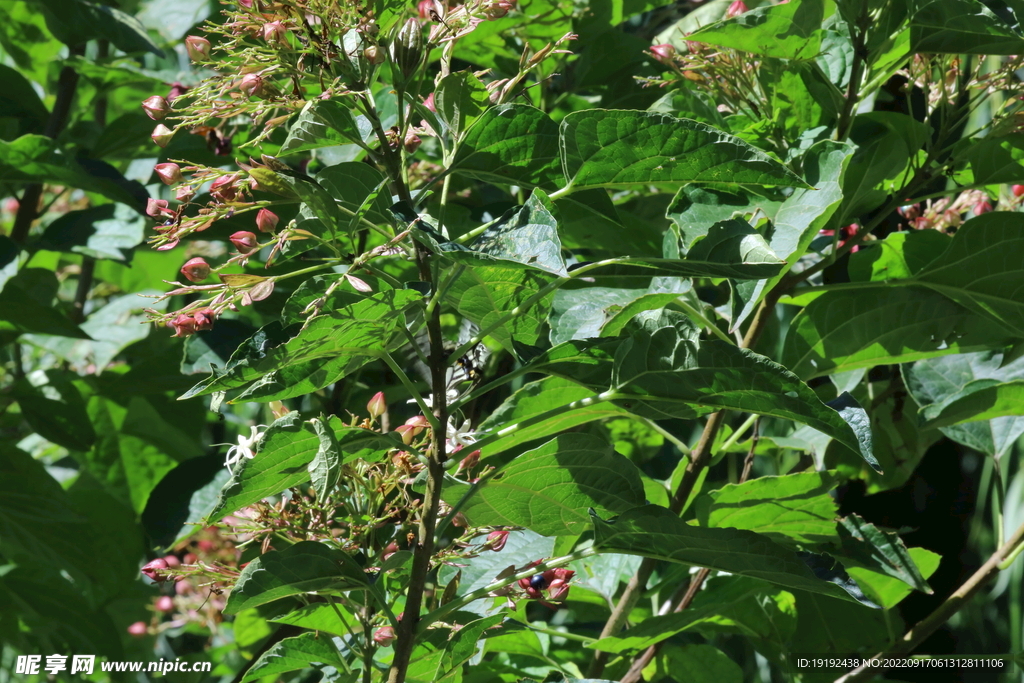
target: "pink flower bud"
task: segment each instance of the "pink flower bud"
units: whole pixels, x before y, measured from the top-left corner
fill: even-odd
[[[387,405],[385,395],[383,392],[377,392],[370,400],[367,404],[367,410],[371,418],[375,419],[381,416],[387,409]]]
[[[437,113],[435,101],[435,97],[432,91],[423,102],[424,107],[433,112]]]
[[[168,201],[163,199],[149,198],[147,202],[146,214],[152,217],[157,218],[164,214],[169,215],[173,215],[174,211],[168,208]]]
[[[345,277],[349,284],[357,291],[364,293],[369,293],[373,291],[371,286],[363,280],[355,276],[346,273]]]
[[[154,606],[157,611],[165,613],[173,612],[174,608],[174,600],[169,596],[160,596],[157,600]]]
[[[287,30],[283,23],[279,21],[273,21],[267,23],[263,26],[262,33],[264,40],[269,43],[274,42],[283,42],[287,33]]]
[[[411,445],[415,439],[417,430],[413,427],[409,425],[401,425],[394,430],[400,435],[401,439],[405,445]]]
[[[256,225],[261,232],[268,233],[272,233],[275,231],[279,221],[279,217],[270,210],[263,208],[258,211],[256,217]]]
[[[658,44],[660,45],[655,45],[650,48],[650,52],[655,56],[658,61],[665,63],[670,62],[676,53],[674,46],[667,44]]]
[[[199,62],[208,61],[210,57],[211,46],[210,42],[206,38],[198,36],[188,36],[185,40],[186,48],[190,59],[194,62]]]
[[[485,545],[492,551],[499,552],[505,547],[509,533],[509,530],[497,530],[490,533],[487,538]]]
[[[169,568],[175,568],[180,566],[181,564],[180,560],[174,555],[168,555],[163,558],[167,564]]]
[[[993,208],[992,204],[987,199],[983,199],[975,204],[973,208],[973,212],[975,216],[979,216],[985,213],[991,212]]]
[[[420,0],[417,5],[417,8],[420,19],[425,20],[430,20],[430,12],[434,9],[433,0]]]
[[[415,153],[421,145],[422,141],[420,137],[411,131],[405,136],[404,145],[405,151],[409,154]]]
[[[185,278],[191,282],[200,282],[208,278],[211,272],[211,268],[207,262],[201,257],[197,257],[191,259],[184,264],[180,271]]]
[[[157,175],[164,184],[169,186],[180,182],[184,179],[180,168],[177,164],[171,163],[163,163],[155,165],[154,170]]]
[[[237,192],[235,184],[238,179],[236,173],[218,178],[210,185],[210,195],[223,202],[229,202],[235,199]]]
[[[1011,189],[1014,197],[1021,197],[1024,193],[1024,185],[1013,185]]]
[[[202,331],[212,329],[216,318],[215,312],[211,309],[208,308],[197,311],[194,315],[194,319],[196,324],[196,331]]]
[[[195,194],[195,189],[188,185],[183,185],[176,188],[175,196],[178,201],[187,202],[193,198]]]
[[[748,11],[748,8],[742,0],[734,0],[729,6],[725,14],[725,19],[730,19],[740,15]]]
[[[162,120],[172,111],[167,100],[161,96],[153,96],[142,101],[142,107],[148,116],[154,120]]]
[[[133,623],[127,627],[127,632],[134,637],[139,638],[144,637],[148,631],[147,623],[140,621]]]
[[[501,18],[507,15],[509,11],[515,8],[515,3],[511,0],[497,0],[484,6],[483,10],[485,17],[489,20],[493,20]]]
[[[373,639],[376,643],[382,647],[390,647],[396,638],[394,630],[391,626],[385,626],[379,628],[374,632]]]
[[[190,336],[196,332],[196,320],[191,316],[183,313],[178,315],[170,324],[175,330],[174,337],[186,337]],[[162,559],[158,562],[164,562]]]
[[[160,573],[168,568],[166,561],[161,558],[157,559],[153,560],[142,567],[141,572],[152,580],[159,582],[166,580],[165,576]]]
[[[456,472],[460,472],[464,470],[470,470],[478,464],[480,457],[480,450],[477,449],[465,456],[460,462]]]
[[[231,235],[229,239],[241,254],[249,254],[258,248],[258,241],[255,234],[247,231],[239,231]]]
[[[166,148],[174,135],[174,131],[159,123],[154,129],[151,138],[158,147]]]
[[[462,512],[457,512],[452,519],[452,525],[461,528],[465,528],[469,526],[469,522]]]
[[[257,96],[261,94],[263,87],[263,78],[257,74],[247,74],[242,79],[239,85],[239,90],[249,97]]]
[[[381,65],[385,60],[385,55],[383,50],[377,46],[370,46],[364,50],[363,54],[365,59],[372,65]]]

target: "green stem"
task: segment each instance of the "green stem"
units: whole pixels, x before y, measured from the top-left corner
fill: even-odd
[[[415,385],[394,359],[391,354],[385,351],[380,354],[380,356],[399,379],[409,392],[430,424],[433,430],[437,430],[444,431],[437,418]],[[434,400],[438,400],[435,395]]]

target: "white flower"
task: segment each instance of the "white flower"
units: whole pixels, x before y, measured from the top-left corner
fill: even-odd
[[[265,425],[252,426],[250,436],[239,435],[237,445],[231,446],[226,454],[225,467],[233,474],[232,466],[241,462],[243,458],[251,460],[254,456],[254,449],[257,443],[264,434],[258,430]]]
[[[459,428],[455,428],[452,418],[449,418],[446,427],[446,434],[448,450],[453,451],[456,445],[467,447],[474,445],[478,439],[476,432],[470,431],[470,420],[465,420]]]

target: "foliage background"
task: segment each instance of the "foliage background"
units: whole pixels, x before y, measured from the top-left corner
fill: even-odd
[[[202,135],[179,135],[162,151],[149,140],[153,125],[138,102],[177,83],[194,86],[205,76],[191,66],[181,41],[205,20],[219,22],[219,5],[203,0],[158,0],[107,5],[41,0],[0,6],[0,196],[0,343],[4,361],[0,389],[0,677],[12,679],[16,654],[93,653],[112,659],[180,658],[216,662],[212,677],[232,678],[279,628],[253,609],[225,621],[221,597],[179,594],[173,614],[157,611],[158,597],[174,592],[140,578],[139,566],[178,540],[185,523],[211,507],[226,479],[222,445],[276,418],[268,404],[241,402],[210,412],[208,399],[176,400],[256,329],[276,318],[289,292],[280,291],[219,321],[213,333],[182,341],[148,325],[138,294],[160,294],[183,263],[181,251],[154,252],[143,243],[152,223],[142,215],[148,197],[169,196],[153,173],[153,164],[182,158],[219,167],[231,161],[213,153]],[[816,621],[799,612],[795,640],[807,649],[871,650],[927,614],[995,550],[998,525],[1010,531],[1020,525],[1024,480],[1019,467],[1021,418],[1004,414],[982,425],[918,429],[915,400],[936,389],[928,371],[1015,380],[1020,361],[1001,367],[1002,357],[954,356],[955,362],[915,366],[922,386],[904,369],[911,392],[890,386],[899,374],[890,358],[868,347],[877,328],[911,347],[913,335],[933,335],[926,325],[908,324],[913,308],[927,321],[946,315],[927,289],[914,289],[915,299],[877,308],[877,320],[835,327],[842,341],[822,354],[832,381],[810,381],[825,401],[850,388],[870,409],[877,454],[887,474],[874,476],[859,462],[824,453],[810,431],[765,423],[758,443],[758,476],[786,472],[813,451],[841,474],[840,510],[904,532],[905,543],[943,556],[931,580],[935,595],[915,594],[884,614],[836,604]],[[557,70],[551,66],[534,97],[559,120],[571,111],[593,108],[661,111],[705,119],[763,147],[773,134],[801,152],[799,137],[819,113],[781,104],[774,133],[729,122],[691,90],[642,87],[635,77],[658,78],[663,70],[646,50],[681,16],[683,31],[699,18],[718,19],[728,4],[718,0],[663,8],[656,2],[536,3],[531,11],[551,10],[548,21],[487,22],[456,53],[461,65],[514,73],[520,53],[512,38],[526,36],[535,48],[572,30],[579,35]],[[614,221],[583,213],[563,227],[562,243],[570,249],[598,243],[610,252],[660,256],[668,225],[722,218],[697,190],[690,196],[668,192],[591,200]],[[1017,563],[928,642],[923,651],[998,654],[1022,651],[1021,564]],[[683,453],[655,429],[613,418],[598,430],[644,471],[647,496],[663,496]],[[726,626],[677,640],[657,672],[669,676],[674,662],[690,662],[699,644],[712,643],[735,663],[716,676],[769,680],[768,644],[755,647]],[[571,640],[537,630],[527,643],[505,642],[510,676],[557,677],[580,658]],[[975,182],[1002,211],[1019,212],[1009,185],[1021,181],[1019,145],[987,150],[978,146],[970,168]],[[899,141],[929,134],[880,114],[853,125],[860,169],[885,169]],[[359,413],[376,390],[396,385],[385,369],[374,370],[296,405],[307,415]],[[788,338],[798,304],[814,308],[813,294],[780,307],[758,347],[806,379],[820,373]],[[464,181],[465,198],[449,207],[451,225],[461,232],[523,200],[491,186]],[[887,279],[882,267],[915,270],[909,250],[902,264],[860,257],[825,270],[823,284]],[[177,557],[235,561],[231,543],[217,530],[204,530],[173,547]],[[723,430],[709,482],[735,482],[751,441],[728,442],[738,422]],[[953,326],[964,351],[1010,346],[1022,329],[993,345],[987,319],[963,314]],[[591,568],[593,595],[613,596],[638,562],[616,556]],[[560,612],[548,627],[598,631],[605,616],[579,592],[570,610]],[[232,231],[253,228],[249,216],[223,219],[190,253],[221,259]],[[594,314],[569,293],[554,303],[553,341]],[[35,181],[42,181],[42,213],[29,234],[18,234],[18,202]],[[730,304],[728,284],[706,279],[688,300],[700,309]],[[1024,247],[1008,239],[1003,274],[1007,288],[1019,281]],[[352,144],[316,150],[312,170],[351,160]],[[866,174],[858,200],[874,208],[872,192],[891,187],[895,176]],[[878,290],[851,288],[832,310],[843,317]],[[907,111],[902,93],[879,90],[874,111]],[[676,420],[670,425],[680,442],[693,446],[701,424]],[[967,129],[985,127],[998,112],[992,103],[974,111]],[[948,35],[919,26],[932,40],[957,42],[955,52],[979,36]],[[73,100],[62,103],[57,94],[70,71],[78,76]],[[1000,454],[1005,500],[993,499],[994,460]],[[995,267],[1001,259],[989,254],[965,266],[972,273]],[[1018,680],[1020,671],[977,673],[977,680]],[[996,15],[1014,25],[1013,7],[988,2]],[[942,10],[948,18],[974,6],[949,0]],[[901,220],[894,211],[881,226],[880,236]],[[834,236],[821,235],[817,249],[826,251]],[[128,633],[138,621],[149,626],[144,634]],[[544,623],[552,616],[539,611],[528,618]],[[936,252],[925,237],[921,254]],[[935,558],[919,552],[919,566]],[[481,670],[476,681],[499,674]]]

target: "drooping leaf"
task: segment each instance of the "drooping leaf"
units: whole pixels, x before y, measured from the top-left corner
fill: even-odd
[[[913,587],[904,581],[886,574],[851,565],[848,571],[858,584],[871,599],[885,609],[893,608],[913,591]],[[916,547],[907,549],[908,554],[924,579],[930,578],[938,568],[941,559],[941,555],[925,549]]]
[[[558,126],[544,113],[532,107],[516,104],[502,104],[488,109],[471,125],[458,149],[451,165],[451,171],[489,182],[555,189],[559,183],[558,150]]]
[[[282,550],[273,550],[251,561],[243,570],[229,596],[223,612],[228,615],[235,614],[242,610],[268,603],[283,597],[311,592],[324,593],[335,593],[353,590],[365,590],[367,586],[367,577],[350,556],[342,551],[314,541],[301,541]]]
[[[310,421],[319,441],[319,447],[312,461],[308,467],[314,490],[321,501],[327,498],[337,484],[341,473],[341,457],[337,438],[334,431],[327,420],[314,418]]]
[[[741,140],[705,124],[661,114],[626,110],[582,110],[567,115],[560,125],[562,165],[568,185],[577,190],[589,187],[667,186],[673,189],[683,182],[770,185],[806,187],[805,183],[783,165]]]
[[[824,14],[824,0],[792,0],[784,5],[769,5],[753,9],[731,19],[716,23],[689,35],[688,40],[724,47],[762,56],[796,60],[815,58],[820,51],[822,35],[821,25]]]
[[[789,589],[800,589],[855,602],[868,602],[857,588],[855,583],[839,569],[836,578],[829,580],[819,579],[810,566],[795,553],[759,534],[745,530],[692,527],[664,508],[649,505],[631,509],[611,522],[595,517],[595,547],[605,551],[633,554],[669,561],[695,565],[761,579]]]

